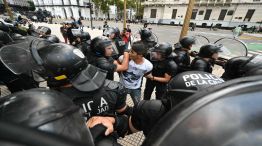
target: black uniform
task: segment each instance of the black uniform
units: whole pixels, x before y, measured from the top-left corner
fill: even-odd
[[[86,113],[85,115],[87,119],[95,115],[110,115],[114,116],[115,111],[119,109],[125,109],[121,110],[121,114],[127,114],[128,110],[132,111],[126,106],[125,101],[126,91],[124,87],[119,83],[105,80],[106,76],[106,72],[87,63],[86,59],[84,55],[79,49],[67,44],[61,43],[56,43],[48,46],[43,47],[39,48],[33,48],[29,50],[32,51],[26,54],[22,52],[26,56],[25,64],[31,65],[20,72],[33,72],[38,75],[46,79],[49,85],[53,85],[51,88],[59,90],[64,93],[72,97],[74,102],[83,108]],[[8,52],[7,51],[8,55],[12,55],[13,52]],[[4,65],[10,65],[9,63]],[[16,58],[18,56],[13,56]]]
[[[32,44],[35,48],[40,48],[47,45],[51,44],[53,42],[46,41],[46,40],[30,36],[28,36],[23,39],[19,40],[20,44],[14,44],[3,47],[2,48],[0,54],[1,63],[0,64],[0,79],[8,88],[12,93],[18,91],[39,87],[38,82],[36,82],[33,78],[32,72],[30,71],[25,71],[31,64],[31,62],[26,62],[31,58],[24,55],[30,55],[30,51],[29,53],[27,52],[31,49],[30,48]]]
[[[9,43],[13,42],[13,39],[8,35],[9,34],[5,32],[1,30],[0,30],[0,47],[1,47]]]
[[[181,39],[180,40],[178,43],[174,44],[175,49],[174,51],[177,55],[174,60],[175,60],[175,61],[178,66],[178,73],[180,73],[185,71],[189,71],[190,69],[190,61],[191,63],[189,51],[191,48],[194,43],[195,45],[195,38],[190,36],[186,36]]]
[[[158,44],[154,46],[155,47],[150,50],[150,61],[152,62],[153,66],[152,73],[151,73],[153,77],[165,77],[165,75],[166,73],[172,77],[177,73],[177,65],[174,61],[173,58],[172,49],[172,45],[168,43],[164,42],[165,43]],[[166,83],[161,82],[149,79],[147,79],[146,86],[144,93],[144,98],[145,100],[149,100],[154,89],[156,86],[156,97],[157,99],[161,99],[166,90]]]
[[[175,62],[171,59],[166,59],[168,60],[160,61],[156,61],[152,62],[153,66],[152,73],[153,76],[160,77],[164,77],[165,73],[173,77],[176,74],[177,70],[177,66]],[[156,97],[157,99],[161,99],[166,90],[166,83],[162,83],[157,81],[153,81],[147,78],[146,85],[144,93],[144,98],[145,100],[149,100],[154,89],[156,86]]]
[[[143,100],[138,103],[134,108],[133,113],[131,119],[132,125],[138,130],[142,130],[146,137],[148,135],[151,130],[165,114],[184,100],[188,98],[193,94],[204,90],[208,87],[218,84],[222,83],[223,81],[222,79],[215,76],[209,73],[207,73],[200,71],[188,71],[190,72],[185,72],[178,75],[177,75],[171,79],[167,85],[167,91],[164,95],[163,93],[163,98],[160,100]]]
[[[114,73],[117,67],[118,66],[113,63],[114,61],[115,60],[111,57],[102,57],[104,56],[99,57],[92,55],[91,57],[90,55],[89,63],[97,67],[107,71],[107,75],[106,79],[113,80],[114,78]]]
[[[70,27],[67,29],[67,33],[68,39],[70,44],[72,44],[74,40],[74,37],[72,33],[72,27]]]
[[[207,61],[200,57],[196,57],[192,62],[191,65],[191,69],[194,70],[202,71],[212,73],[213,69],[213,68],[211,67],[215,65],[213,64],[209,61]]]
[[[126,90],[123,85],[120,84],[120,83],[108,80],[105,80],[105,81],[104,85],[100,88],[96,90],[89,92],[84,92],[80,91],[73,87],[67,88],[62,88],[56,89],[73,99],[74,103],[80,106],[84,111],[84,117],[88,120],[90,117],[98,115],[114,115],[116,110],[122,108],[126,105],[125,100],[126,102],[126,94],[127,94]]]
[[[183,50],[182,50],[178,49],[180,50],[175,50],[176,55],[177,55],[174,59],[174,60],[178,66],[178,73],[180,73],[185,71],[189,71],[190,69],[190,57],[189,53]]]
[[[118,66],[113,63],[114,61],[114,59],[110,56],[105,56],[105,48],[112,45],[111,39],[110,41],[107,37],[97,37],[93,39],[92,38],[90,47],[92,52],[92,55],[90,56],[89,63],[97,67],[107,71],[107,76],[106,78],[110,80],[113,80],[114,77],[114,73],[117,67]]]
[[[117,58],[124,54],[125,51],[126,53],[127,49],[125,45],[125,43],[120,36],[114,39],[114,40],[116,47],[117,48],[119,53],[116,59],[119,59]]]
[[[4,85],[6,85],[11,93],[13,93],[15,92],[39,87],[37,82],[34,81],[31,77],[24,75],[19,75],[19,76],[14,74],[10,71],[1,63],[0,64],[0,81],[4,83]]]

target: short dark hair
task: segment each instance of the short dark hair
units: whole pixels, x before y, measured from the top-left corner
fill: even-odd
[[[144,42],[138,41],[136,42],[135,42],[131,45],[131,49],[135,51],[138,55],[142,55],[145,56],[147,52],[147,51],[144,44],[142,43]]]

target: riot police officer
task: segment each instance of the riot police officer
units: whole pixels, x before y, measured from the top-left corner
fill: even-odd
[[[242,56],[236,57],[229,59],[225,65],[225,71],[223,75],[222,76],[223,79],[228,80],[242,77],[249,76],[257,75],[261,75],[262,71],[262,56],[260,55],[254,55],[250,57],[248,56]]]
[[[52,42],[47,40],[30,36],[28,36],[16,42],[21,42],[19,43],[10,45],[2,47],[0,51],[0,61],[1,59],[0,68],[0,79],[8,88],[12,93],[15,92],[28,89],[35,88],[39,87],[39,83],[34,80],[40,79],[34,75],[34,73],[29,70],[29,69],[32,64],[33,59],[29,56],[30,54],[30,48],[34,48],[37,49],[42,47],[54,43]]]
[[[0,31],[0,48],[5,45],[9,44],[9,43],[13,42],[13,40],[8,34],[8,33],[1,30]]]
[[[39,35],[40,38],[44,38],[48,35],[51,35],[51,29],[50,28],[45,26],[41,26],[39,30],[38,29]]]
[[[97,37],[91,40],[91,46],[92,55],[90,56],[89,63],[97,67],[107,71],[107,79],[113,80],[114,76],[114,72],[123,71],[127,70],[128,68],[129,56],[128,52],[125,52],[123,61],[121,64],[119,63],[111,57],[113,52],[112,45],[112,43],[108,38],[104,37],[100,36],[102,37]]]
[[[191,65],[191,69],[194,70],[204,71],[207,72],[212,73],[214,64],[217,59],[218,59],[218,53],[222,51],[221,50],[220,48],[223,46],[212,44],[208,44],[201,47],[199,52],[196,58],[192,61]]]
[[[226,83],[218,85],[201,92],[195,94],[165,115],[152,130],[145,140],[142,146],[163,145],[174,145],[193,146],[197,145],[206,146],[230,146],[234,145],[241,146],[254,146],[261,145],[262,143],[260,136],[261,123],[262,99],[261,97],[262,93],[262,89],[261,76],[254,76],[252,77],[247,77],[226,82]]]
[[[74,38],[74,42],[72,43],[73,45],[74,46],[80,49],[84,54],[88,59],[89,57],[91,52],[90,48],[91,38],[90,34],[88,32],[84,32],[79,29],[75,29],[72,31]]]
[[[103,27],[103,33],[108,27],[109,29],[109,24],[108,26],[107,21],[105,21]]]
[[[126,100],[126,89],[120,83],[108,80],[105,80],[106,76],[106,71],[100,69],[87,63],[84,55],[79,49],[69,45],[61,43],[58,43],[47,46],[38,49],[34,47],[30,49],[31,53],[25,54],[29,65],[23,72],[31,72],[35,75],[42,77],[46,80],[49,87],[56,90],[61,92],[69,96],[73,100],[75,104],[79,105],[85,111],[84,116],[87,120],[93,116],[102,115],[114,116],[116,112],[120,114],[125,114],[130,115],[132,111],[132,108],[128,107],[125,102]],[[11,65],[9,64],[5,64],[6,66]],[[11,64],[15,67],[16,64]]]
[[[128,50],[128,48],[127,48],[125,43],[122,38],[120,31],[118,27],[114,27],[115,33],[114,40],[117,50],[118,48],[119,56],[118,57],[124,54],[124,52],[127,52]]]
[[[178,66],[178,71],[179,73],[185,71],[189,71],[190,69],[190,51],[193,44],[195,44],[195,39],[194,37],[186,36],[187,37],[183,37],[179,42],[180,43],[175,44],[175,48],[174,52],[178,55],[174,59]]]
[[[117,48],[115,40],[116,36],[116,29],[112,27],[107,28],[104,32],[104,35],[109,38],[109,39],[111,42],[113,51],[111,57],[115,60],[117,60],[120,55],[121,55],[119,51],[119,48]]]
[[[0,121],[6,121],[6,122],[19,124],[19,125],[32,128],[62,136],[72,141],[63,142],[63,139],[56,137],[58,140],[57,142],[63,143],[70,142],[71,145],[73,140],[85,143],[87,145],[93,145],[93,138],[88,128],[86,127],[84,119],[82,117],[83,112],[78,106],[74,105],[72,101],[65,95],[55,91],[44,89],[38,88],[19,92],[0,98],[0,110],[1,112],[0,117]],[[16,129],[14,133],[21,133],[26,135],[31,133],[25,131],[21,131]],[[39,137],[36,135],[32,134],[28,136],[32,136],[31,140],[35,141],[34,137]],[[44,139],[48,142],[45,143],[52,143],[52,141],[48,141],[50,139]],[[9,126],[11,133],[13,130]],[[6,133],[9,137],[10,132]],[[50,137],[56,135],[49,135]],[[10,135],[9,139],[12,139]],[[17,137],[13,138],[17,140]],[[30,141],[30,138],[26,139]],[[1,140],[0,144],[3,144]]]
[[[54,43],[59,43],[60,42],[59,38],[55,35],[46,35],[44,38],[48,40],[49,41],[50,41]]]
[[[147,29],[141,29],[139,32],[141,39],[141,40],[144,44],[147,50],[155,46],[157,43],[151,31]]]
[[[161,99],[161,97],[164,93],[166,89],[166,85],[172,77],[176,75],[177,71],[177,66],[176,64],[171,57],[172,53],[172,45],[168,43],[160,43],[162,44],[158,44],[151,50],[150,55],[150,61],[152,62],[153,66],[152,73],[146,76],[147,77],[146,86],[144,92],[144,100],[150,100],[152,92],[153,92],[154,88],[156,88],[156,97],[157,99]]]
[[[201,71],[187,71],[177,75],[171,79],[167,86],[168,86],[163,98],[160,100],[143,100],[138,103],[134,108],[133,114],[129,117],[129,121],[128,126],[123,126],[122,129],[131,131],[132,132],[143,131],[146,137],[156,124],[161,120],[164,115],[168,114],[169,111],[175,108],[184,102],[188,100],[195,100],[190,97],[196,93],[200,93],[206,90],[212,89],[215,86],[224,82],[224,80],[212,74]]]

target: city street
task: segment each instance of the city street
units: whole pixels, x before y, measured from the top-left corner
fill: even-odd
[[[152,31],[157,35],[159,43],[160,42],[168,42],[173,44],[179,40],[180,32],[182,27],[180,26],[159,25],[149,25],[148,28],[152,28]],[[233,38],[233,34],[232,31],[228,30],[224,30],[210,31],[210,29],[200,28],[196,28],[196,30],[194,31],[190,31],[189,30],[188,35],[201,35],[206,37],[212,42],[225,37]],[[245,34],[240,37],[240,41],[241,40],[247,44],[249,53],[252,54],[261,54],[262,52],[262,34],[255,34],[249,35]],[[91,38],[102,35],[102,29],[100,31],[98,28],[102,28],[104,21],[94,21],[92,26],[96,28],[92,30],[90,28],[90,21],[83,21],[84,26],[84,31],[90,32]],[[54,20],[53,22],[58,24],[37,23],[33,24],[37,27],[40,26],[47,26],[51,28],[52,30],[52,34],[58,35],[57,36],[61,39],[59,40],[63,41],[63,38],[60,32],[60,26],[59,24],[66,20],[59,19],[58,20]],[[132,31],[132,33],[136,33],[139,29],[143,27],[143,24],[129,24]],[[214,71],[213,69],[213,74],[220,76],[221,76],[224,71],[221,66],[215,66]],[[115,23],[114,21],[110,21],[109,20],[108,25],[112,27],[116,27],[116,26],[120,28],[120,31],[123,27],[123,23],[119,22],[120,23]],[[233,50],[239,51],[237,47],[239,46],[235,45],[238,46]]]
[[[240,145],[262,145],[261,135],[259,131],[262,111],[262,81],[261,77],[262,35],[262,0],[112,0],[4,0],[0,0],[0,62],[1,67],[0,94],[1,102],[0,107],[1,113],[0,123],[2,135],[0,144],[31,145],[37,144],[42,145],[115,145],[129,146],[174,145]],[[132,32],[130,39],[127,32],[122,33],[127,24]],[[112,37],[118,33],[110,28],[118,28],[122,38]],[[190,23],[186,36],[182,25]],[[111,40],[93,39],[104,35]],[[147,31],[140,31],[147,22]],[[144,22],[142,23],[128,23],[124,26],[124,21],[129,22]],[[106,20],[109,29],[103,28]],[[88,34],[81,31],[90,33],[91,42]],[[180,38],[181,31],[184,38]],[[28,92],[32,88],[37,88]]]
[[[152,28],[153,33],[155,33],[159,40],[159,42],[169,42],[173,44],[174,43],[178,42],[182,26],[159,25],[154,24],[150,25],[149,23],[148,28]],[[233,34],[231,30],[219,30],[215,31],[211,30],[208,28],[196,28],[196,30],[194,31],[190,31],[189,30],[188,35],[201,35],[206,37],[211,41],[209,42],[213,42],[221,38],[228,37],[232,38]],[[249,52],[250,51],[255,51],[262,52],[262,34],[248,34],[244,33],[243,35],[239,37],[239,39],[247,44]],[[133,34],[139,30],[139,28],[143,28],[143,24],[129,24]],[[120,31],[123,27],[123,23],[119,22],[117,23],[114,21],[108,21],[108,25],[112,27],[116,27],[116,26],[120,28]],[[93,21],[93,27],[98,28],[99,26],[102,28],[104,21]],[[90,28],[91,24],[90,21],[84,20],[83,22],[84,26],[89,26]],[[60,23],[64,21],[65,20],[54,20],[54,22]]]
[[[160,42],[169,42],[173,44],[178,42],[180,33],[182,26],[172,26],[160,25],[162,26],[154,25],[150,25],[147,27],[151,28],[158,38]],[[233,36],[231,30],[226,30],[210,31],[209,29],[199,28],[194,31],[189,31],[188,35],[192,35],[193,36],[197,35],[201,35],[206,37],[212,42],[224,37],[228,37],[232,38]],[[262,53],[262,34],[245,34],[239,38],[243,41],[248,45],[250,51],[255,51],[258,53]],[[118,141],[121,144],[126,146],[141,145],[145,138],[142,132],[140,132],[133,134],[129,135],[124,138],[119,138]],[[102,30],[97,29],[98,27],[102,28],[103,24],[103,21],[94,21],[94,26],[96,28],[92,30],[86,26],[90,26],[90,21],[84,21],[85,26],[83,30],[89,32],[92,38],[102,35]],[[36,23],[34,24],[36,27],[41,26],[46,26],[52,28],[52,34],[57,35],[62,42],[63,40],[62,36],[60,32],[60,24],[63,20],[55,20],[53,21],[59,24]],[[213,72],[216,76],[221,76],[224,71],[221,66],[215,66]],[[144,26],[141,24],[130,24],[133,33],[135,34],[139,29]],[[116,27],[116,26],[120,28],[120,31],[123,27],[123,23],[117,23],[110,21],[108,21],[109,26]],[[1,90],[1,96],[9,95],[10,93],[5,86],[0,86]],[[128,95],[127,102],[131,107],[133,104],[131,99]],[[144,78],[142,88],[142,94],[143,96],[143,91],[145,87],[145,80]],[[41,83],[41,87],[46,87],[46,83],[45,82]],[[115,74],[115,80],[118,80],[118,74]],[[152,94],[152,98],[155,99],[155,94]]]

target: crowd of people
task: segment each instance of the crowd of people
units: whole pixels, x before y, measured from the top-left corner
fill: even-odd
[[[83,32],[81,20],[77,24],[73,21],[64,23],[60,30],[65,40],[59,40],[52,32],[50,28],[43,26],[36,29],[32,27],[28,35],[14,35],[17,33],[1,26],[0,35],[0,57],[1,63],[0,80],[13,94],[0,98],[0,127],[14,127],[25,126],[23,138],[34,133],[39,138],[39,142],[43,142],[47,145],[120,145],[117,141],[117,137],[124,137],[129,134],[142,130],[146,138],[144,145],[173,145],[182,143],[167,136],[186,135],[193,135],[198,132],[190,131],[190,127],[195,130],[198,125],[191,123],[181,128],[186,128],[188,133],[182,133],[183,129],[174,129],[174,123],[184,121],[179,119],[183,108],[192,106],[204,97],[226,87],[235,86],[239,84],[254,83],[260,78],[230,82],[229,80],[251,76],[262,75],[262,55],[236,57],[222,63],[225,71],[222,77],[218,77],[212,74],[213,69],[221,51],[221,45],[211,44],[204,44],[197,53],[190,50],[196,41],[196,37],[186,36],[173,45],[167,42],[157,42],[151,29],[147,29],[147,23],[139,32],[140,39],[135,41],[131,39],[132,32],[129,26],[121,31],[116,27],[109,27],[105,21],[103,28],[103,36],[92,38],[88,32]],[[0,140],[0,144],[8,144],[8,141],[30,145],[30,136],[25,141],[9,138],[15,136],[10,129],[4,140]],[[222,140],[228,145],[238,144],[237,130],[231,130],[233,134]],[[200,120],[204,114],[206,119],[213,120],[211,115],[203,113],[193,116],[193,121],[202,126],[209,122]],[[240,102],[227,102],[228,106],[232,106],[227,112],[234,112],[244,104]],[[134,106],[126,105],[127,94],[131,96]],[[49,89],[39,87],[40,81],[46,81]],[[56,142],[52,134],[48,137],[50,133],[66,137],[66,139],[58,137]],[[222,135],[229,133],[225,129],[216,128]],[[41,140],[41,131],[47,132],[45,141]],[[211,129],[198,129],[200,133],[209,133]],[[184,140],[183,145],[195,145],[196,143]],[[251,104],[258,105],[261,110],[262,103],[255,100]],[[247,93],[253,92],[257,89],[261,92],[261,82],[258,87]],[[145,88],[142,92],[142,80],[146,80]],[[119,76],[119,82],[113,77],[116,72]],[[202,93],[206,93],[198,98],[190,98]],[[254,116],[252,120],[262,121],[258,117]],[[155,99],[152,99],[152,94],[155,89]],[[255,142],[262,144],[260,140],[255,138]],[[226,121],[232,117],[223,116]],[[238,120],[240,116],[236,116],[233,120]],[[239,129],[246,127],[239,124]],[[235,93],[234,97],[243,95]],[[191,136],[193,142],[198,140]],[[217,104],[218,99],[211,102]],[[175,130],[181,132],[176,135]],[[165,121],[173,121],[166,124]],[[226,96],[219,96],[221,99]],[[164,123],[163,125],[157,123]]]

